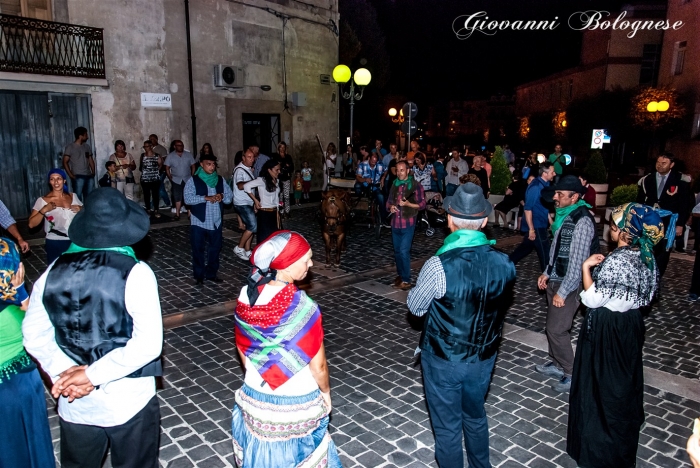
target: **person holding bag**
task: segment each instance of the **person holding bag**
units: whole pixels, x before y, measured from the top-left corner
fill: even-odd
[[[109,161],[113,161],[116,163],[117,185],[117,190],[121,192],[128,200],[134,200],[134,194],[133,196],[135,181],[133,172],[136,168],[135,160],[131,154],[126,152],[126,146],[123,140],[117,140],[114,146],[116,152],[109,156]]]

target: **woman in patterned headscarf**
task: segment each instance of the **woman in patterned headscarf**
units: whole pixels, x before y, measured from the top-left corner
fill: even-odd
[[[650,207],[635,203],[629,203],[618,207],[613,211],[611,221],[611,240],[619,246],[606,257],[599,254],[592,256],[583,263],[583,288],[580,301],[587,306],[587,314],[581,328],[575,358],[570,397],[567,442],[567,453],[583,467],[610,468],[625,468],[635,466],[640,427],[644,421],[643,398],[644,390],[642,352],[645,329],[640,308],[649,305],[657,289],[659,273],[653,255],[653,246],[664,238],[664,229],[659,215]],[[592,275],[590,268],[597,265]]]
[[[244,385],[235,394],[232,424],[234,455],[238,468],[256,467],[275,468],[316,467],[341,468],[341,463],[336,448],[328,432],[329,414],[331,410],[329,374],[325,354],[320,310],[316,303],[294,285],[294,281],[303,280],[312,264],[312,251],[307,241],[298,232],[278,231],[256,247],[250,259],[253,267],[246,286],[242,288],[235,311],[235,335],[238,352],[245,369]]]
[[[55,465],[43,385],[35,363],[26,352],[23,346],[22,322],[30,299],[24,287],[24,270],[20,260],[19,252],[13,241],[0,237],[0,403],[0,467],[44,468]]]

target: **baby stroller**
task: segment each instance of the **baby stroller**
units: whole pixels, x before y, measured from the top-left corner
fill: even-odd
[[[439,192],[425,191],[426,209],[420,212],[418,216],[417,223],[418,226],[425,226],[425,235],[428,237],[432,237],[435,233],[435,227],[445,227],[447,222],[447,217],[443,208],[442,209],[443,200],[442,196]]]

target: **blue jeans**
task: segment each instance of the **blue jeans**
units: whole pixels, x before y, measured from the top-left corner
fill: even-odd
[[[194,278],[198,280],[208,279],[212,279],[216,277],[220,265],[219,257],[223,239],[222,232],[223,222],[216,230],[210,230],[192,225],[190,227],[190,236],[192,252],[192,261]],[[208,241],[208,248],[205,247]]]
[[[534,241],[530,241],[528,232],[525,233],[522,243],[509,255],[510,260],[515,264],[531,253],[533,249],[536,250],[540,263],[540,271],[543,273],[549,262],[550,244],[548,228],[537,228],[535,230],[536,236]]]
[[[453,184],[448,183],[446,186],[446,196],[450,196],[454,195],[455,192],[459,185]]]
[[[84,199],[89,195],[93,188],[93,175],[75,175],[75,178],[71,180],[73,191],[78,197],[84,203]]]
[[[167,192],[165,188],[165,184],[164,182],[167,176],[166,172],[162,172],[159,176],[160,176],[160,183],[159,192],[160,198],[166,206],[170,206],[171,204],[170,199]]]
[[[239,216],[240,216],[242,221],[245,226],[246,230],[252,233],[257,233],[257,220],[253,205],[234,205],[234,209]]]
[[[488,424],[484,404],[496,358],[496,355],[487,360],[470,363],[446,361],[428,352],[421,352],[421,361],[424,385],[431,423],[435,437],[435,453],[438,466],[442,468],[463,468],[462,435],[465,439],[469,468],[490,468]]]
[[[402,229],[392,228],[392,236],[397,273],[403,282],[410,283],[411,279],[410,253],[415,230],[415,225]]]

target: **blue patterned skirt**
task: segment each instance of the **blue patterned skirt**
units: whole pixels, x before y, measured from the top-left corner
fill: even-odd
[[[234,454],[238,468],[342,468],[336,447],[328,434],[328,411],[320,392],[316,390],[306,395],[296,397],[271,395],[258,392],[245,384],[235,394],[235,404],[232,417],[232,429]]]

